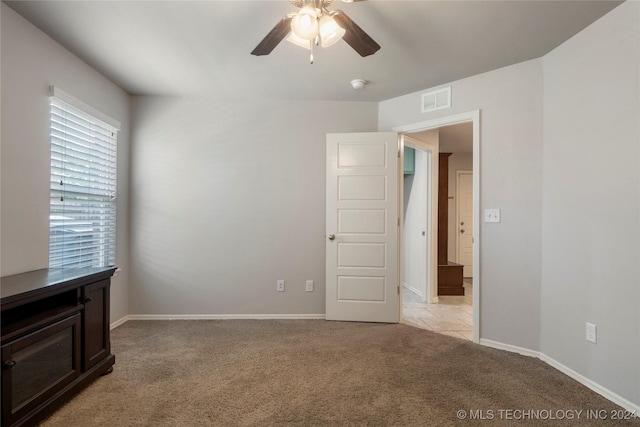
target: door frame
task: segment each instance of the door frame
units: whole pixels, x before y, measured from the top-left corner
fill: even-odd
[[[473,175],[473,170],[456,170],[456,194],[455,198],[456,206],[456,230],[460,225],[461,220],[460,215],[460,175]],[[461,265],[460,258],[460,236],[458,232],[456,233],[455,246],[456,262]],[[475,223],[471,225],[475,227]]]
[[[451,115],[429,120],[401,125],[393,127],[392,130],[401,133],[409,134],[419,132],[435,129],[445,126],[468,122],[472,122],[473,132],[473,215],[474,220],[473,241],[473,283],[472,287],[473,297],[473,301],[472,305],[473,311],[473,342],[479,343],[480,337],[480,230],[480,165],[480,109],[467,112]],[[399,238],[402,239],[402,234],[399,232]],[[402,256],[400,249],[398,257]],[[402,259],[400,258],[400,265],[402,265]],[[402,247],[401,241],[398,248]]]

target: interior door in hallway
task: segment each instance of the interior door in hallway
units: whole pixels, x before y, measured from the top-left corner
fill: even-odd
[[[398,180],[398,137],[396,133],[327,134],[326,209],[326,320],[338,320],[397,323],[400,315],[399,298],[398,241],[399,217]]]
[[[472,277],[473,273],[473,173],[470,171],[457,171],[457,216],[458,222],[457,263],[463,265],[463,277]]]

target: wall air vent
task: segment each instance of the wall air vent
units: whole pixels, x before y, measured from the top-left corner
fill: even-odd
[[[422,113],[424,113],[451,107],[451,86],[439,89],[422,94]]]

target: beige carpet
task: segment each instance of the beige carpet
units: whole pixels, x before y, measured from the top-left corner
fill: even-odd
[[[475,425],[482,423],[489,425],[640,425],[640,421],[617,421],[598,419],[620,408],[539,360],[488,348],[466,341],[403,325],[374,324],[304,320],[225,320],[221,321],[131,321],[112,331],[112,349],[117,358],[114,372],[101,378],[44,422],[43,426],[284,426],[359,426],[363,425],[390,426]],[[587,416],[587,410],[598,411],[599,417]],[[524,418],[548,418],[542,421],[518,420]],[[458,420],[458,411],[464,411],[465,420]]]

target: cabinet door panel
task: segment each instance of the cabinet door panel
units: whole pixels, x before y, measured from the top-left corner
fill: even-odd
[[[75,379],[80,371],[80,340],[79,336],[80,324],[80,315],[76,314],[2,346],[2,416],[5,421],[4,425],[17,420],[45,401]]]
[[[110,352],[109,327],[109,280],[104,280],[83,287],[83,299],[85,306],[83,314],[83,339],[84,343],[83,368],[86,371],[106,357]]]

